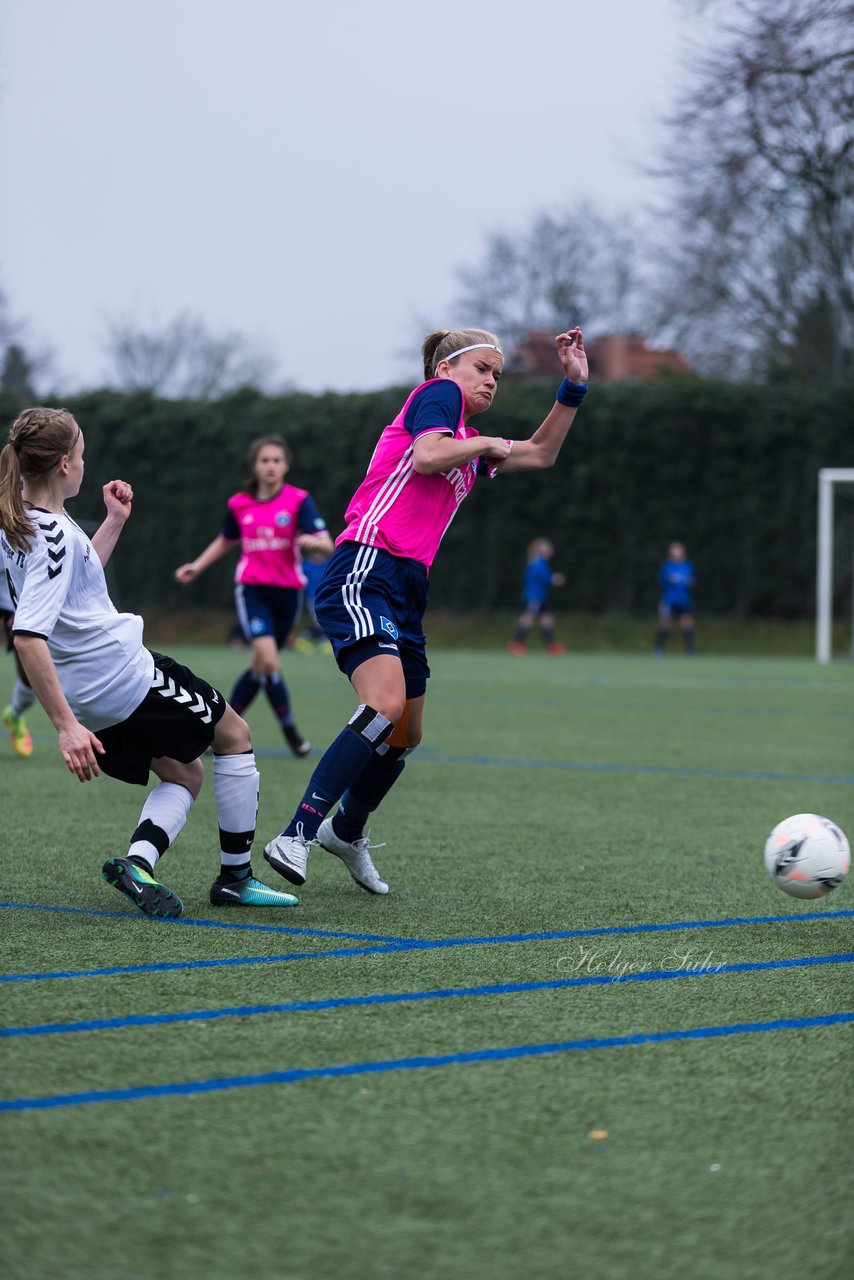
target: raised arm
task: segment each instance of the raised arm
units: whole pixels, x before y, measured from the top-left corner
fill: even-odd
[[[588,363],[581,330],[577,327],[556,336],[557,354],[567,380],[558,393],[561,399],[557,401],[541,425],[528,440],[513,442],[512,450],[501,465],[501,472],[507,472],[550,468],[554,464],[585,393],[588,374]],[[561,401],[578,401],[575,405]]]
[[[119,480],[113,480],[104,485],[102,490],[107,513],[103,522],[91,539],[91,543],[103,567],[107,563],[123,528],[131,513],[133,494],[132,487],[126,482]]]

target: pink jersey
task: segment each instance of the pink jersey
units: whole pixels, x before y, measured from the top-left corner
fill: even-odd
[[[285,484],[273,498],[262,500],[246,492],[235,493],[228,501],[228,510],[234,524],[224,530],[224,536],[231,537],[239,531],[241,555],[236,568],[235,581],[239,583],[297,589],[302,589],[307,581],[302,570],[302,559],[296,540],[302,530],[298,519],[301,506],[308,496],[307,491]]]
[[[473,486],[478,473],[478,458],[444,472],[428,475],[417,474],[413,468],[414,439],[404,420],[415,395],[438,380],[434,379],[415,388],[391,424],[384,429],[371,458],[366,476],[352,498],[345,516],[346,528],[336,540],[336,546],[348,540],[379,547],[396,556],[414,559],[430,567],[444,535],[462,502]],[[460,395],[460,414],[453,438],[463,440],[479,435],[477,429],[465,425]],[[436,430],[451,434],[447,427],[437,425]]]

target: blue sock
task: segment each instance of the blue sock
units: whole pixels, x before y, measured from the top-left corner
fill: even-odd
[[[252,702],[257,695],[261,686],[261,679],[249,668],[238,679],[233,689],[229,699],[230,704],[237,713],[241,714]]]
[[[267,677],[265,684],[265,692],[270,705],[282,728],[290,727],[293,723],[288,691],[279,671],[272,675]]]
[[[336,834],[346,841],[351,842],[361,837],[370,814],[376,810],[388,792],[401,776],[405,766],[403,755],[408,753],[402,749],[391,747],[383,754],[375,753],[343,795],[339,809],[333,820],[333,827]]]
[[[314,838],[321,823],[331,809],[370,760],[375,749],[385,741],[394,726],[390,721],[370,707],[361,705],[348,724],[325,752],[313,773],[307,788],[290,824],[282,834],[291,836],[298,834],[297,827],[301,824],[304,837],[309,840]]]

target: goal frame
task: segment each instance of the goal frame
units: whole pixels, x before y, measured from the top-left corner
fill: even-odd
[[[817,561],[816,570],[816,661],[825,665],[832,660],[832,586],[835,485],[842,483],[854,485],[854,468],[821,468],[818,473]]]

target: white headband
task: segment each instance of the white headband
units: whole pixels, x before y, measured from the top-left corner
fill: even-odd
[[[487,348],[494,350],[503,357],[503,353],[497,344],[484,342],[469,345],[457,350],[441,359],[449,361],[463,354],[476,349]]]

